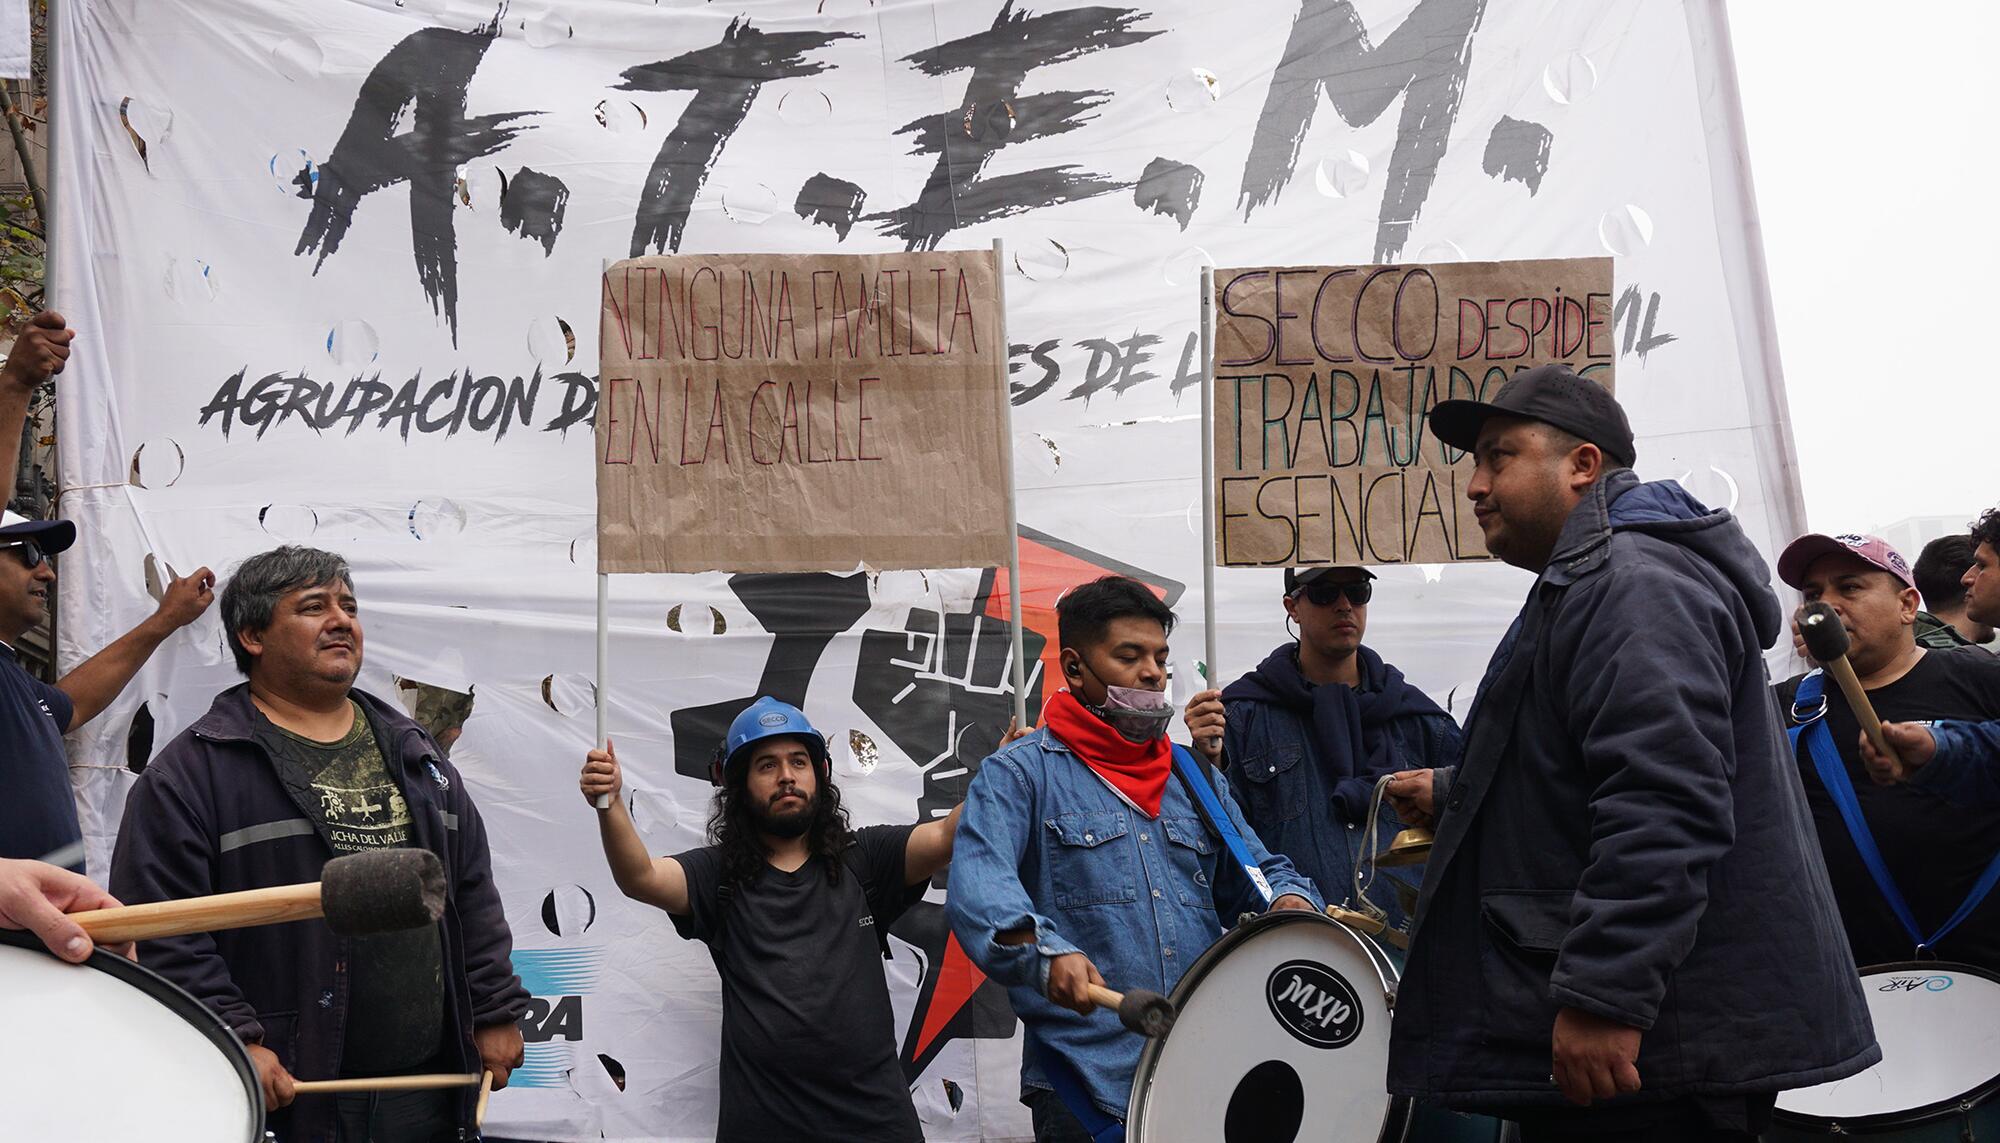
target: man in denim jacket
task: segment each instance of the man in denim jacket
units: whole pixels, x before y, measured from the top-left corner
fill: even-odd
[[[1276,648],[1256,668],[1220,691],[1205,691],[1191,698],[1184,717],[1196,748],[1217,764],[1230,766],[1243,812],[1266,844],[1288,857],[1332,899],[1351,898],[1376,779],[1396,772],[1429,781],[1431,770],[1456,765],[1462,747],[1459,728],[1449,715],[1364,642],[1375,576],[1362,566],[1285,569],[1283,605],[1297,635]],[[1399,928],[1406,916],[1389,879],[1402,880],[1414,897],[1420,870],[1386,870],[1368,897]],[[1375,847],[1384,850],[1403,826],[1426,823],[1404,820],[1387,804],[1379,815]]]
[[[1043,726],[986,759],[965,796],[947,907],[952,932],[976,964],[1005,987],[1028,1032],[1022,1069],[1023,1101],[1033,1113],[1037,1143],[1070,1143],[1091,1138],[1086,1122],[1123,1119],[1142,1043],[1109,1012],[1092,1009],[1089,984],[1169,993],[1189,965],[1242,914],[1270,907],[1316,910],[1323,905],[1313,885],[1258,841],[1217,775],[1218,798],[1269,888],[1268,897],[1205,826],[1187,789],[1173,777],[1165,730],[1174,710],[1164,691],[1172,613],[1146,586],[1114,575],[1071,590],[1058,605],[1061,660],[1067,688],[1045,702]],[[1061,1076],[1080,1108],[1057,1096],[1051,1069]]]

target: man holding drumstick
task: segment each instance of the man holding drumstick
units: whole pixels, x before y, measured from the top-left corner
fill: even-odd
[[[1776,687],[1778,703],[1799,730],[1794,753],[1855,962],[1862,967],[1912,959],[1921,943],[1927,956],[2000,970],[2000,897],[1977,901],[1958,923],[1945,927],[1973,895],[2000,847],[2000,807],[1978,808],[1949,804],[1924,791],[1944,774],[1913,786],[1885,786],[1870,782],[1860,743],[1865,736],[1844,692],[1823,673],[1793,678]],[[1920,600],[1908,563],[1886,542],[1870,535],[1812,535],[1793,540],[1778,560],[1778,574],[1808,601],[1831,606],[1848,636],[1847,660],[1877,717],[1895,720],[2000,718],[2000,659],[1976,646],[1937,651],[1918,645],[1913,631]],[[1856,837],[1840,804],[1850,793],[1867,843]],[[1865,853],[1879,854],[1878,868]],[[1905,916],[1921,931],[1909,932]]]
[[[216,1011],[247,1044],[263,1084],[271,1127],[285,1143],[441,1143],[471,1129],[476,1092],[469,1088],[314,1096],[292,1105],[294,1080],[491,1071],[499,1089],[523,1057],[519,1020],[530,999],[511,965],[511,938],[494,881],[483,821],[460,776],[426,732],[396,707],[354,687],[365,648],[353,581],[345,560],[329,551],[286,546],[245,559],[222,592],[227,640],[248,683],[226,690],[146,768],[130,794],[113,861],[112,890],[132,905],[313,881],[334,855],[391,847],[429,848],[443,860],[447,889],[444,915],[434,926],[348,939],[319,924],[282,924],[141,942],[142,962]]]

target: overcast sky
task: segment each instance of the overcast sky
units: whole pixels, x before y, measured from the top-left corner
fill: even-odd
[[[2000,315],[1986,307],[2000,296],[1993,279],[2000,249],[1999,75],[1991,56],[2000,35],[2000,3],[1933,0],[1908,8],[1849,0],[1733,0],[1729,7],[1790,406],[1810,524],[1821,531],[1860,529],[1919,515],[1970,515],[2000,501],[2000,387],[1995,360],[1975,348],[2000,337]]]

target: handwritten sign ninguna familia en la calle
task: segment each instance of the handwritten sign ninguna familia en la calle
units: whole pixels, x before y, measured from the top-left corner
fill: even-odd
[[[618,262],[605,271],[601,285],[601,398],[596,420],[600,572],[784,571],[1005,566],[1008,556],[1003,390],[996,367],[1003,358],[996,263],[990,251],[845,256],[705,255],[642,257]]]
[[[1224,566],[1428,563],[1491,559],[1465,494],[1474,467],[1470,454],[1446,445],[1427,432],[1429,410],[1447,398],[1490,400],[1514,372],[1549,362],[1566,362],[1581,376],[1613,387],[1612,261],[1598,258],[1481,263],[1215,270],[1215,438],[1217,561]]]

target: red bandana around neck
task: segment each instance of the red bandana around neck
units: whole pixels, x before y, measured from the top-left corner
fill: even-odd
[[[1171,767],[1171,745],[1165,734],[1147,743],[1132,743],[1088,709],[1068,690],[1061,690],[1045,703],[1042,711],[1045,727],[1066,746],[1076,753],[1091,769],[1152,818],[1157,818]]]

